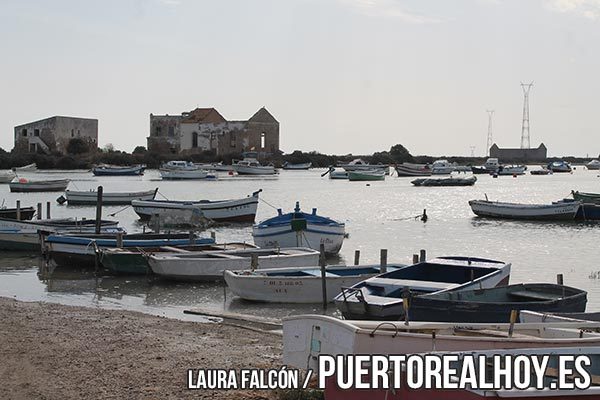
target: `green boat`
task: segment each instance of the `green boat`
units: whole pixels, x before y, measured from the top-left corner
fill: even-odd
[[[588,193],[576,191],[572,191],[571,193],[573,197],[576,201],[580,201],[584,203],[587,203],[600,204],[600,194],[592,193]]]
[[[170,246],[165,246],[154,248],[105,248],[101,250],[100,262],[103,267],[115,274],[132,275],[143,275],[151,273],[147,261],[147,256],[161,252],[184,253],[203,251],[234,250],[239,249],[257,248],[254,245],[245,243],[223,243],[225,244],[202,245],[180,246],[176,247]]]
[[[385,179],[385,171],[381,169],[379,170],[364,170],[348,171],[348,177],[349,181],[379,181]]]

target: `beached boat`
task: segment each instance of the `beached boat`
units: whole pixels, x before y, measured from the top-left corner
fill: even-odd
[[[547,169],[548,169],[555,173],[567,172],[571,172],[572,170],[571,166],[566,162],[562,160],[558,161],[552,162],[547,165]]]
[[[585,203],[600,204],[600,194],[596,193],[582,192],[572,190],[571,195],[573,196],[574,200],[579,201]]]
[[[283,169],[288,170],[307,170],[311,168],[312,166],[312,162],[305,163],[291,164],[293,163],[284,162],[282,166]]]
[[[360,170],[348,171],[348,181],[378,181],[385,180],[386,174],[384,170],[380,169],[376,169],[372,170]]]
[[[452,290],[466,290],[480,288],[490,288],[507,284],[509,280],[511,265],[503,262],[479,258],[461,257],[441,257],[422,262],[368,279],[342,291],[335,299],[336,305],[346,319],[396,320],[403,319],[405,314],[403,301],[403,297]]]
[[[430,168],[424,164],[420,164],[402,163],[404,164],[399,164],[394,167],[398,177],[424,176],[431,176],[432,173]]]
[[[454,171],[455,167],[455,165],[449,162],[449,161],[445,159],[442,159],[434,161],[430,168],[432,173],[432,175],[446,175],[450,174]]]
[[[586,164],[587,169],[592,170],[600,170],[600,161],[596,159],[593,160]]]
[[[44,237],[45,253],[59,265],[94,266],[97,254],[96,249],[100,250],[104,248],[114,248],[119,247],[117,235],[113,234],[87,234],[83,235],[69,234],[51,234]],[[194,235],[186,234],[163,234],[146,233],[142,234],[131,234],[122,236],[122,248],[154,248],[165,246],[198,245],[213,244],[215,239],[207,238],[198,238]]]
[[[317,266],[309,267],[287,268],[276,268],[253,270],[226,271],[224,278],[230,290],[237,296],[249,301],[284,303],[319,303],[323,301],[321,268]],[[350,286],[381,273],[381,265],[359,265],[355,266],[331,265],[326,267],[326,272],[325,276],[327,301],[332,302],[336,295],[340,293],[342,288]],[[393,271],[405,266],[398,264],[387,265],[387,271]]]
[[[312,213],[305,213],[300,210],[299,202],[297,202],[294,211],[290,213],[283,214],[281,209],[278,209],[278,215],[274,217],[261,222],[253,227],[253,236],[255,244],[262,248],[291,247],[308,247],[317,250],[320,248],[320,244],[324,244],[326,254],[337,254],[341,249],[345,235],[345,224],[334,220],[330,218],[317,215],[317,209],[313,208]]]
[[[410,297],[408,314],[411,321],[466,322],[479,322],[483,323],[502,322],[510,322],[511,311],[528,310],[542,312],[584,312],[586,307],[587,295],[585,291],[567,286],[552,284],[534,283],[536,284],[518,284],[494,288],[454,291],[448,291],[418,296]]]
[[[402,366],[393,390],[375,388],[355,389],[341,389],[337,383],[336,376],[327,377],[325,383],[324,398],[328,400],[362,400],[366,399],[395,400],[484,400],[489,399],[538,400],[554,400],[558,399],[577,400],[590,400],[600,398],[600,347],[583,345],[578,347],[555,347],[536,349],[517,349],[476,351],[466,350],[459,352],[428,352],[419,356],[426,357],[452,357],[456,359],[443,368],[452,371],[464,371],[467,356],[473,363],[473,371],[478,371],[479,378],[492,381],[492,377],[496,376],[499,365],[495,360],[515,360],[519,357],[547,361],[547,367],[541,371],[540,382],[533,369],[519,374],[518,379],[522,382],[530,382],[531,387],[527,389],[519,389],[506,385],[496,387],[492,384],[482,389],[482,383],[475,387],[462,384],[459,373],[451,377],[446,385],[431,385],[431,387],[410,388],[406,373],[406,365]],[[583,390],[561,387],[557,383],[560,375],[561,363],[559,357],[587,356],[591,363],[585,368],[590,378],[590,386]],[[568,378],[569,385],[577,373]],[[557,340],[556,346],[562,346]],[[448,388],[449,384],[456,388]]]
[[[167,279],[181,281],[207,281],[222,280],[225,270],[238,270],[251,268],[253,257],[257,260],[256,268],[298,267],[318,264],[319,252],[308,248],[296,247],[292,248],[268,249],[228,250],[182,253],[162,253],[149,256],[148,263],[153,273]]]
[[[36,163],[32,163],[27,165],[19,167],[14,167],[13,166],[12,171],[19,172],[35,172],[37,171],[37,167]]]
[[[0,171],[0,183],[8,183],[12,181],[15,177],[16,176],[14,172],[10,170],[5,170],[7,171]]]
[[[242,155],[244,155],[244,159],[233,164],[233,170],[240,175],[273,175],[277,174],[277,170],[275,168],[272,164],[266,165],[261,165],[257,159],[258,155],[256,152],[247,152]]]
[[[474,185],[478,177],[472,176],[465,178],[454,177],[444,178],[421,178],[411,181],[412,184],[416,186],[470,186]]]
[[[169,216],[192,217],[195,212],[200,211],[204,217],[214,221],[225,222],[254,222],[261,190],[258,190],[251,195],[245,198],[229,200],[209,200],[187,201],[159,200],[132,200],[131,204],[141,220],[149,220],[154,216]]]
[[[542,168],[535,170],[531,170],[530,173],[532,175],[552,175],[553,173],[553,172],[545,167],[542,167]]]
[[[475,214],[481,217],[522,220],[538,220],[542,221],[557,220],[573,220],[579,209],[580,203],[576,202],[567,203],[567,202],[548,204],[527,204],[517,203],[497,202],[485,200],[470,200],[469,204]]]
[[[500,166],[497,171],[496,173],[501,176],[504,175],[504,176],[509,175],[507,176],[521,175],[525,174],[526,167],[524,166]]]
[[[513,333],[509,336],[510,324],[422,322],[384,321],[363,321],[341,320],[333,317],[321,315],[299,315],[285,318],[283,322],[283,364],[300,368],[310,368],[317,372],[319,366],[318,355],[391,354],[412,354],[436,351],[461,351],[515,349],[566,347],[575,349],[583,347],[600,346],[600,333],[590,331],[600,329],[600,323],[574,323],[515,324],[512,328]]]
[[[13,192],[49,192],[64,191],[67,187],[70,181],[68,179],[52,180],[41,180],[31,181],[25,178],[16,178],[9,183],[10,191]]]
[[[21,207],[19,210],[19,218],[17,218],[17,208],[0,208],[0,219],[18,219],[24,221],[31,220],[36,212],[35,207]]]
[[[84,233],[86,234],[95,232],[96,220],[53,219],[29,221],[19,221],[12,219],[0,219],[0,250],[21,251],[40,251],[40,232],[69,232]],[[101,227],[102,232],[111,232],[122,230],[118,227],[118,221],[102,220]]]
[[[103,164],[92,167],[92,173],[96,176],[132,176],[143,175],[146,165],[120,166]]]
[[[103,192],[102,201],[102,205],[130,205],[132,200],[153,200],[158,192],[158,187],[154,190],[138,192]],[[66,202],[71,205],[96,205],[98,193],[94,190],[86,191],[77,191],[67,190],[65,193]]]
[[[102,248],[100,251],[100,264],[105,268],[115,274],[140,275],[144,275],[150,272],[148,265],[147,259],[149,255],[158,253],[175,252],[185,253],[203,251],[233,250],[240,249],[251,249],[257,247],[248,243],[233,243],[212,244],[190,245],[189,243],[184,245],[174,245],[158,247],[148,247],[140,248],[136,247],[122,248]]]

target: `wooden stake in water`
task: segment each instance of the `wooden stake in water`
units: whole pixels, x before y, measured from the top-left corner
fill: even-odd
[[[360,250],[355,250],[354,257],[354,265],[359,265],[360,259]]]
[[[420,262],[426,262],[426,250],[422,249],[420,251]]]
[[[380,272],[382,273],[386,273],[387,271],[387,249],[381,249],[380,252]]]
[[[419,255],[417,254],[413,254],[413,264],[415,264],[419,263]]]
[[[37,219],[40,220],[42,219],[42,203],[37,203]]]
[[[325,250],[324,243],[320,243],[320,252],[319,263],[321,272],[322,286],[323,309],[326,310],[328,302],[327,299],[326,276],[326,265]]]
[[[47,219],[51,219],[51,203],[48,201],[46,204],[46,217]]]
[[[518,311],[516,310],[512,310],[510,316],[510,323],[508,335],[511,339],[512,338],[514,330],[514,326],[516,322],[518,315]]]
[[[557,274],[557,284],[559,285],[563,285],[564,279],[563,274]]]
[[[21,220],[21,205],[20,200],[17,200],[16,203],[16,220]]]
[[[103,195],[103,187],[98,185],[97,192],[96,217],[96,221],[95,232],[96,234],[100,234],[101,230],[102,207]]]

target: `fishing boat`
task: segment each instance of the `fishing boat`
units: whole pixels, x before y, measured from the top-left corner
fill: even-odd
[[[567,203],[572,204],[578,202],[580,203],[580,206],[576,213],[574,218],[575,220],[586,221],[600,220],[600,204],[589,202],[581,202],[580,200],[576,200],[567,198],[556,202],[553,202],[553,204],[562,204]]]
[[[198,238],[192,234],[173,234],[169,233],[165,234],[144,233],[142,234],[130,234],[122,235],[122,245],[120,245],[118,235],[114,234],[87,234],[83,235],[69,234],[50,234],[45,236],[43,240],[45,248],[45,252],[56,264],[61,265],[94,266],[96,261],[97,252],[102,251],[100,249],[121,247],[126,248],[154,248],[164,246],[198,245],[213,244],[215,239],[209,238]]]
[[[323,301],[322,282],[322,274],[319,266],[292,268],[274,268],[253,270],[225,271],[225,280],[230,290],[237,296],[248,301],[283,303],[319,303]],[[356,266],[330,265],[325,268],[326,296],[328,302],[332,302],[336,295],[340,293],[342,288],[350,286],[381,273],[381,265],[360,265]],[[405,266],[398,264],[386,265],[387,271],[394,271]]]
[[[600,329],[600,323],[540,323],[510,324],[426,322],[380,321],[361,321],[345,320],[323,315],[299,315],[287,317],[283,321],[283,364],[299,368],[309,368],[317,372],[319,368],[319,355],[392,354],[405,354],[428,353],[435,351],[460,351],[491,350],[495,352],[505,349],[546,349],[556,347],[567,347],[574,351],[578,348],[587,348],[600,345],[600,333],[591,331]]]
[[[444,178],[421,178],[411,181],[412,184],[416,186],[473,186],[477,180],[478,177],[472,176],[465,178],[454,177]]]
[[[214,175],[209,175],[208,170],[199,169],[189,170],[165,169],[160,169],[160,175],[163,180],[195,180],[211,178],[212,179],[217,177]]]
[[[348,181],[378,181],[385,180],[386,174],[384,170],[380,169],[375,169],[371,170],[360,170],[348,171]]]
[[[95,232],[96,224],[96,220],[55,219],[51,219],[31,221],[18,221],[14,219],[0,219],[0,250],[19,251],[40,251],[40,232],[60,232],[83,233],[87,234]],[[118,226],[118,221],[101,220],[101,232],[117,232],[122,230]]]
[[[450,256],[452,257],[441,257],[421,262],[365,280],[349,288],[344,288],[340,294],[336,296],[335,301],[336,305],[346,319],[395,320],[403,319],[405,314],[403,299],[410,296],[445,291],[490,288],[507,284],[509,280],[511,265],[500,261],[478,258]]]
[[[19,172],[35,172],[37,171],[37,167],[36,163],[32,163],[27,165],[19,167],[14,167],[13,166],[12,171]]]
[[[383,170],[387,176],[389,173],[389,165],[379,164],[371,164],[361,159],[355,159],[350,162],[338,164],[337,166],[343,168],[346,172],[357,171],[361,171],[368,170],[366,171],[375,170]]]
[[[149,256],[148,263],[153,273],[165,279],[180,281],[207,281],[222,280],[225,270],[236,270],[252,268],[252,258],[256,259],[256,268],[297,267],[318,264],[319,252],[308,248],[295,247],[293,248],[232,250],[228,250],[182,253],[162,253]]]
[[[444,159],[440,159],[433,162],[432,166],[431,164],[431,169],[432,175],[446,175],[450,174],[454,171],[455,167],[455,165],[450,163],[448,160]]]
[[[92,167],[92,173],[96,176],[134,176],[143,175],[146,167],[145,165],[122,166],[110,165],[106,164],[103,164]]]
[[[32,207],[23,207],[18,209],[19,211],[19,216],[17,219],[17,208],[0,208],[0,219],[11,219],[24,221],[31,220],[37,211]]]
[[[431,176],[432,173],[430,168],[424,164],[420,164],[402,163],[404,164],[399,164],[394,167],[398,177],[425,176]]]
[[[329,174],[329,179],[342,180],[347,180],[348,178],[348,172],[344,170],[336,170],[334,167],[330,166],[326,172],[320,175],[322,177],[328,174]]]
[[[277,174],[277,170],[275,168],[272,164],[266,165],[261,165],[257,158],[258,154],[255,152],[245,152],[243,160],[235,162],[232,169],[240,175],[273,175]]]
[[[203,251],[234,250],[257,248],[253,245],[248,243],[232,243],[210,244],[190,245],[190,244],[155,247],[147,247],[141,248],[137,247],[119,248],[101,248],[99,259],[101,266],[115,274],[140,275],[145,275],[150,272],[147,260],[148,256],[154,254],[179,252],[184,253]]]
[[[531,170],[530,173],[532,175],[552,175],[553,173],[552,171],[545,167],[542,167],[542,168],[535,170]]]
[[[600,204],[600,194],[596,193],[582,192],[572,190],[571,195],[573,196],[574,200],[579,201],[585,203]]]
[[[585,312],[587,300],[587,293],[582,290],[562,285],[536,283],[532,284],[518,284],[494,288],[454,291],[448,291],[418,296],[410,297],[408,313],[411,321],[466,322],[479,322],[483,323],[502,322],[510,322],[511,311],[528,310],[542,312]]]
[[[277,209],[279,215],[261,222],[253,227],[253,236],[255,244],[262,248],[295,247],[308,247],[317,250],[320,248],[320,244],[324,244],[326,254],[337,254],[341,249],[345,235],[345,224],[334,220],[330,218],[317,215],[317,209],[313,208],[311,214],[302,212],[297,201],[293,212],[284,214],[281,209]]]
[[[288,170],[307,170],[311,168],[312,166],[312,162],[305,163],[291,164],[293,163],[284,162],[282,166],[283,169]]]
[[[335,375],[326,378],[324,396],[328,400],[361,400],[365,399],[398,400],[484,400],[489,399],[542,400],[566,399],[571,400],[590,400],[600,398],[600,347],[583,345],[568,347],[554,347],[535,349],[512,349],[477,351],[465,350],[458,352],[443,351],[420,354],[421,357],[451,357],[455,359],[443,367],[451,371],[465,371],[466,359],[472,360],[473,371],[478,371],[480,382],[490,382],[484,389],[480,383],[475,387],[461,383],[460,374],[453,374],[443,388],[435,385],[410,388],[406,373],[406,365],[402,366],[398,374],[399,380],[389,390],[372,387],[363,389],[341,389],[337,383]],[[547,365],[540,373],[539,379],[533,369],[519,373],[518,382],[530,382],[531,387],[527,389],[519,389],[506,385],[496,387],[491,383],[500,366],[495,360],[515,360],[519,358],[547,360]],[[563,364],[558,357],[570,357],[586,356],[591,363],[585,369],[589,375],[590,386],[583,390],[561,387],[556,384]],[[570,383],[579,374],[572,369],[566,382]],[[556,346],[563,346],[557,341]]]
[[[15,173],[11,170],[7,170],[5,171],[0,171],[0,183],[8,183],[12,181],[15,177],[16,176]]]
[[[102,205],[130,205],[132,200],[153,200],[158,192],[158,188],[153,190],[137,192],[103,192],[102,197]],[[96,190],[84,191],[78,191],[66,190],[64,200],[70,205],[96,205],[97,203],[98,194]],[[60,198],[56,201],[60,202]]]
[[[552,162],[547,165],[547,169],[548,169],[555,173],[561,173],[571,172],[572,170],[570,164],[562,160],[558,161]]]
[[[512,176],[517,175],[521,175],[525,174],[526,167],[524,166],[500,166],[496,172],[497,174],[502,176],[502,175],[506,176],[507,175]]]
[[[251,195],[245,198],[228,200],[208,200],[186,201],[162,200],[132,200],[131,204],[141,220],[150,220],[152,216],[158,215],[159,217],[168,215],[172,217],[176,215],[183,217],[191,217],[198,209],[204,217],[214,221],[225,222],[254,222],[259,200],[259,193],[263,190],[258,190]]]
[[[483,166],[475,166],[471,167],[471,171],[475,174],[488,174],[496,172],[500,167],[499,161],[498,158],[488,158]]]
[[[51,180],[41,180],[31,181],[25,178],[16,178],[9,183],[10,191],[13,192],[48,192],[65,191],[69,183],[69,179]]]
[[[567,203],[567,202],[548,204],[529,204],[515,203],[499,202],[484,200],[470,200],[469,203],[473,212],[477,215],[481,217],[522,220],[537,220],[541,221],[564,220],[573,220],[579,209],[580,203],[576,202]]]
[[[593,160],[586,164],[587,169],[592,170],[600,170],[600,161],[596,159]]]
[[[165,170],[187,170],[192,171],[201,169],[201,167],[200,166],[188,161],[178,160],[171,160],[161,165],[160,169]]]

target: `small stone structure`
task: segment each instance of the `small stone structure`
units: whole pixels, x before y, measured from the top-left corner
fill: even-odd
[[[98,120],[94,119],[62,116],[54,116],[48,118],[20,125],[14,127],[14,142],[15,150],[19,152],[41,152],[50,153],[56,151],[64,154],[67,153],[67,147],[71,139],[78,138],[87,142],[91,150],[97,148],[98,140]]]

